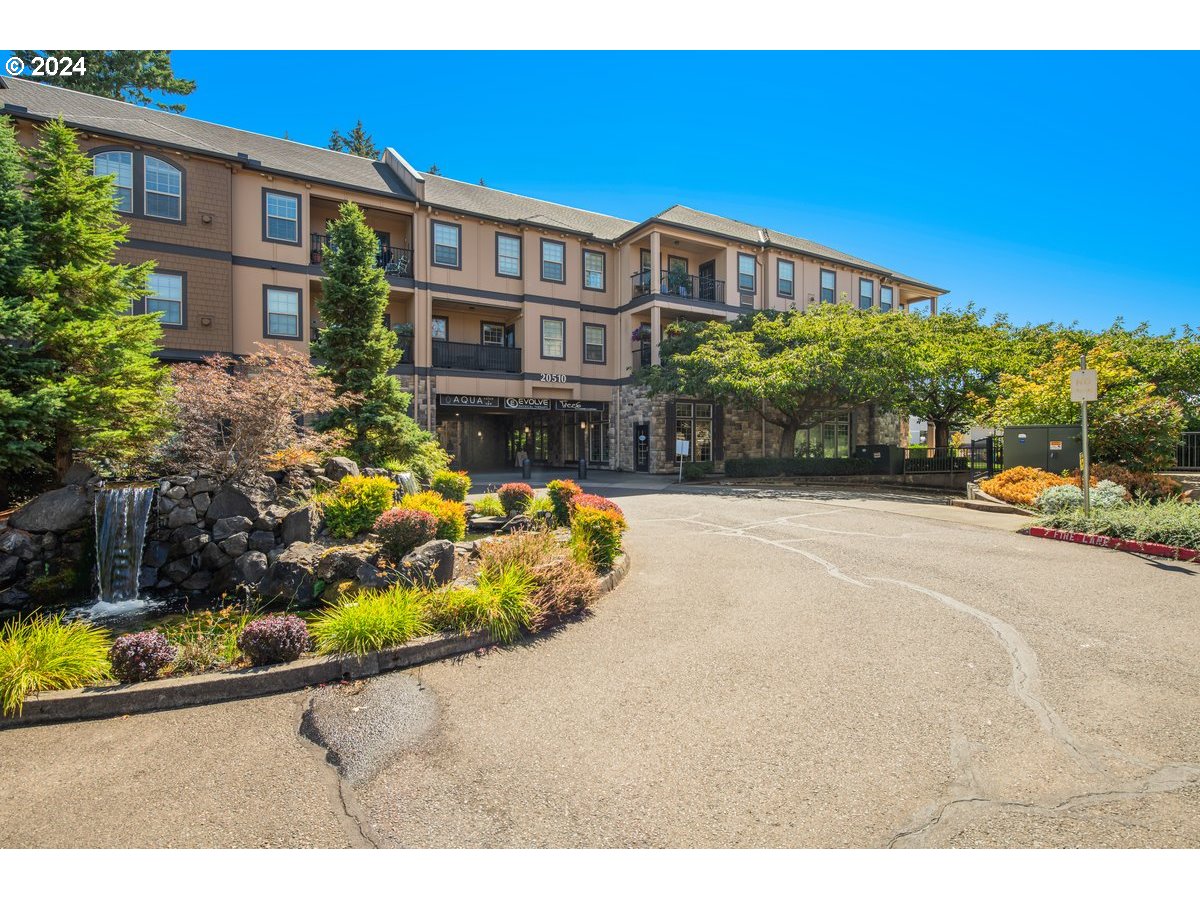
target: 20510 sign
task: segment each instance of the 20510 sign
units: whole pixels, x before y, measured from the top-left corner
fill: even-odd
[[[564,374],[540,373],[540,381],[544,383],[548,382],[555,383],[567,383],[568,379],[568,376]]]

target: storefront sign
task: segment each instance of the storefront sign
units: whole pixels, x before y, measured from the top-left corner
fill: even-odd
[[[554,409],[567,412],[602,412],[606,406],[603,402],[595,401],[559,400],[554,400]]]
[[[438,400],[439,405],[444,406],[484,408],[499,408],[500,404],[499,398],[492,396],[468,395],[439,395]]]
[[[504,398],[504,407],[511,410],[521,410],[548,411],[551,407],[549,398]]]

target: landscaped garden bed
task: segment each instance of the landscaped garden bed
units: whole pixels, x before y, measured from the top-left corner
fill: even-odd
[[[1085,515],[1081,509],[1067,509],[1045,515],[1027,532],[1034,536],[1184,560],[1194,560],[1200,557],[1200,505],[1176,500],[1167,500],[1159,503],[1139,502],[1104,508],[1093,508],[1090,515]]]
[[[473,509],[436,491],[404,494],[396,504],[397,485],[383,477],[349,475],[315,502],[328,546],[306,543],[312,604],[260,616],[261,598],[232,602],[114,639],[95,623],[43,613],[12,619],[0,632],[0,724],[11,724],[29,697],[46,690],[77,689],[56,703],[47,697],[36,702],[30,721],[136,711],[283,690],[348,674],[367,674],[498,643],[508,643],[581,614],[625,572],[620,540],[626,525],[621,509],[607,499],[584,493],[570,481],[552,482],[543,497],[521,482],[503,486],[499,491],[504,534],[463,541]],[[464,497],[470,485],[465,476],[437,484],[444,493]],[[194,691],[184,686],[195,675],[202,676]]]

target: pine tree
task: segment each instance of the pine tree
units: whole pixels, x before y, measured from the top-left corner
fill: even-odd
[[[20,281],[30,255],[27,237],[29,205],[25,190],[24,163],[11,121],[0,117],[0,510],[9,505],[9,481],[19,472],[44,466],[51,437],[46,424],[58,408],[58,389],[48,377],[53,364],[39,356],[35,338],[39,319],[39,307],[32,299],[21,294]]]
[[[379,156],[379,152],[373,142],[372,136],[366,132],[360,118],[348,135],[342,136],[338,130],[333,131],[329,140],[328,149],[334,150],[376,160]]]
[[[430,166],[427,170],[428,174],[440,175],[441,170],[436,163]]]
[[[323,256],[322,296],[316,305],[323,326],[312,349],[336,387],[342,404],[321,421],[321,430],[344,429],[351,439],[351,452],[362,464],[377,464],[389,459],[407,460],[420,444],[432,438],[406,414],[412,399],[388,372],[402,357],[395,334],[382,324],[390,290],[381,268],[377,264],[377,239],[357,204],[348,201],[339,208],[339,217],[328,226],[330,248]]]
[[[131,266],[114,263],[114,251],[128,231],[117,215],[110,179],[94,177],[90,159],[80,151],[73,132],[59,119],[40,128],[40,144],[28,152],[30,180],[29,264],[22,279],[22,290],[37,303],[39,357],[51,361],[53,378],[61,392],[61,405],[49,423],[54,435],[55,466],[60,476],[71,466],[75,449],[119,464],[136,458],[161,436],[163,400],[167,372],[152,355],[162,334],[157,315],[131,315],[132,304],[145,298],[151,263]]]

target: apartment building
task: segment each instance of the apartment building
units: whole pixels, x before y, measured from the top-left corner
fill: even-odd
[[[593,466],[644,472],[671,471],[678,463],[676,439],[688,440],[688,459],[704,461],[777,454],[778,432],[756,415],[724,408],[709,397],[652,398],[633,380],[637,368],[656,363],[662,331],[677,320],[730,319],[747,311],[842,303],[902,312],[919,303],[935,308],[943,289],[802,238],[677,205],[639,223],[416,171],[393,148],[371,160],[19,79],[0,78],[0,112],[16,121],[21,142],[34,143],[38,123],[60,117],[75,129],[98,174],[115,174],[118,201],[131,229],[121,259],[157,262],[146,309],[162,314],[164,361],[192,361],[210,353],[248,353],[258,342],[305,348],[321,324],[317,312],[327,223],[347,199],[360,205],[379,238],[379,260],[391,289],[386,317],[405,353],[394,374],[414,396],[414,414],[467,469],[498,470],[514,466],[523,451],[538,465],[571,466],[583,455]],[[904,426],[899,417],[864,409],[827,411],[797,442],[798,453],[845,457],[856,444],[898,441]]]

